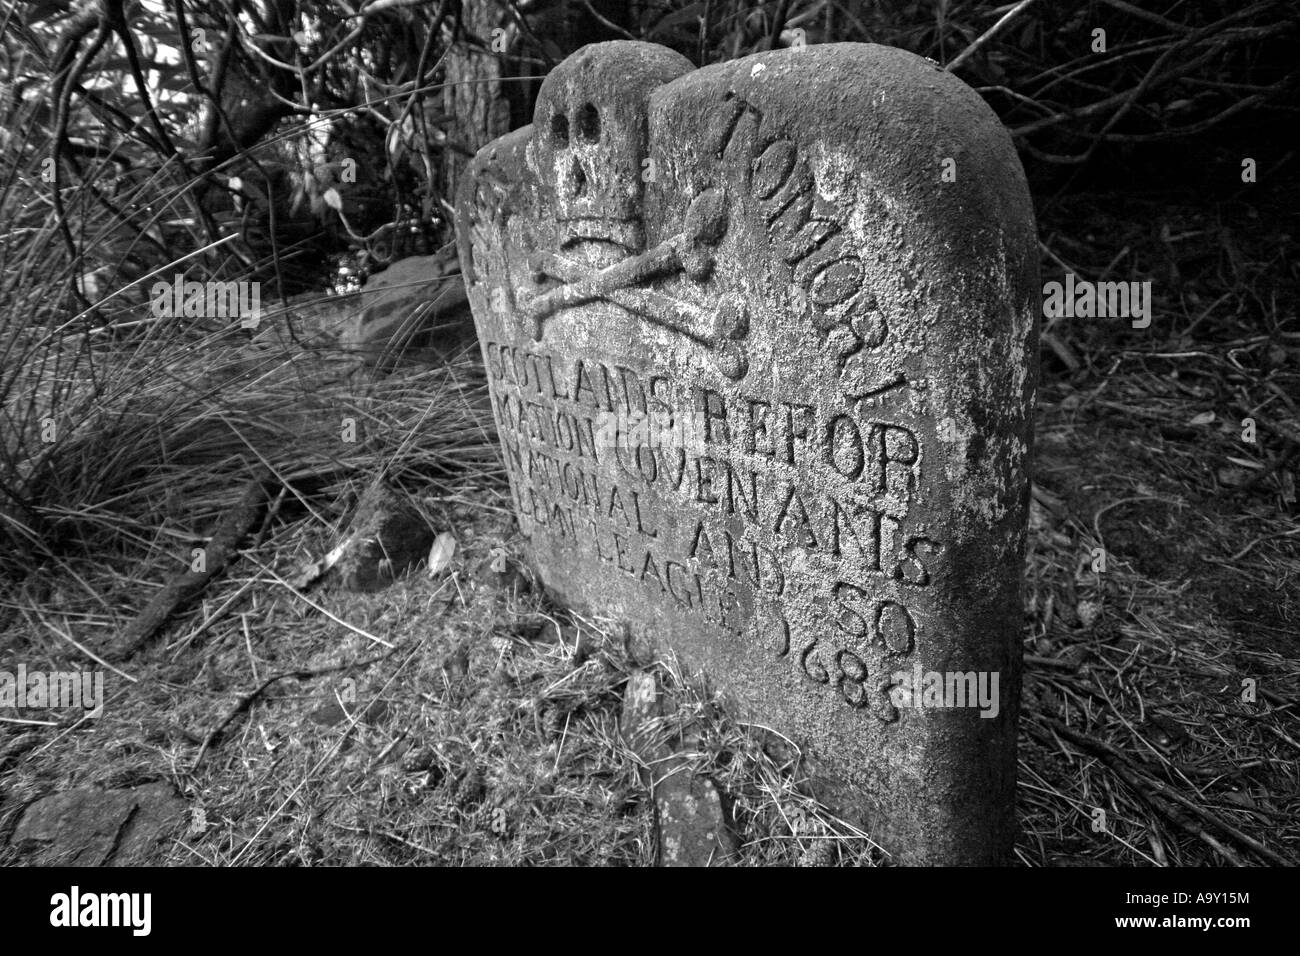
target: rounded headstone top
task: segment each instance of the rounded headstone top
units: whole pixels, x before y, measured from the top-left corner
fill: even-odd
[[[573,87],[580,88],[585,95],[594,89],[604,90],[611,99],[643,99],[654,89],[694,70],[694,66],[687,58],[664,46],[640,41],[608,41],[584,46],[569,56],[552,70],[543,81],[534,113],[534,123],[539,131],[547,129],[554,117],[556,103],[567,100]]]

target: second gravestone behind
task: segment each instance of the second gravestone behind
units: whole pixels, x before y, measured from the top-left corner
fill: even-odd
[[[709,678],[751,718],[807,745],[898,863],[969,864],[1005,861],[1014,837],[1015,734],[1020,683],[1020,587],[1028,487],[1027,461],[1036,373],[1036,236],[1024,176],[1007,134],[975,92],[928,61],[891,48],[846,43],[767,53],[699,70],[667,48],[623,41],[584,47],[544,81],[532,123],[479,152],[458,202],[461,255],[520,523],[543,581],[568,604],[623,621]]]

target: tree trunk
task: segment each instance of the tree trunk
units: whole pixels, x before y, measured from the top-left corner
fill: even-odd
[[[447,115],[454,118],[455,125],[450,132],[443,162],[443,197],[453,204],[460,177],[468,161],[481,147],[509,130],[510,120],[509,105],[502,92],[500,55],[492,50],[493,30],[505,28],[503,5],[493,0],[462,0],[458,39],[448,52],[445,65],[444,105]]]
[[[519,50],[493,49],[493,30],[508,30],[514,46],[523,46],[531,57],[542,57],[557,62],[587,43],[617,38],[630,16],[630,5],[622,0],[596,0],[590,5],[606,20],[603,24],[580,0],[553,0],[532,4],[526,20],[531,30],[521,35],[503,0],[462,0],[458,40],[448,52],[445,68],[444,108],[455,121],[443,163],[444,198],[453,203],[461,171],[479,148],[513,128],[528,123],[539,83],[500,82],[502,77],[520,73],[531,76],[539,71],[535,62],[514,60],[510,55]],[[539,39],[544,49],[535,48]]]

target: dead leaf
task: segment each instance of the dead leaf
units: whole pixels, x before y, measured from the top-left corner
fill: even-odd
[[[1220,484],[1227,487],[1238,487],[1246,483],[1248,475],[1244,469],[1238,468],[1219,468],[1217,471],[1217,477]]]
[[[310,561],[301,566],[297,575],[289,580],[289,585],[298,590],[303,590],[332,568],[342,557],[356,536],[352,535],[332,549],[320,561]]]
[[[1148,720],[1139,726],[1139,730],[1152,742],[1161,748],[1172,749],[1177,747],[1191,739],[1180,723],[1173,719],[1162,715],[1151,715]]]
[[[1191,419],[1189,424],[1193,426],[1197,426],[1209,424],[1216,420],[1216,414],[1212,411],[1207,411],[1198,414]]]
[[[1263,464],[1256,461],[1229,456],[1226,457],[1228,461],[1246,468],[1256,470],[1260,470],[1264,468]]]
[[[456,550],[456,540],[449,531],[438,534],[430,550],[427,562],[428,568],[428,574],[430,578],[436,577],[449,567]]]
[[[1222,794],[1223,800],[1248,809],[1255,809],[1257,805],[1250,795],[1244,791],[1236,790],[1232,790]]]

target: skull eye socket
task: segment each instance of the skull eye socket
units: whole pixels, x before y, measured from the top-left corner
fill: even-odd
[[[567,118],[563,114],[557,113],[553,115],[551,122],[551,133],[552,137],[557,144],[561,146],[567,146],[569,142],[569,126]]]
[[[597,108],[590,102],[583,105],[578,112],[577,121],[579,134],[586,142],[597,143],[600,138],[600,118]]]

